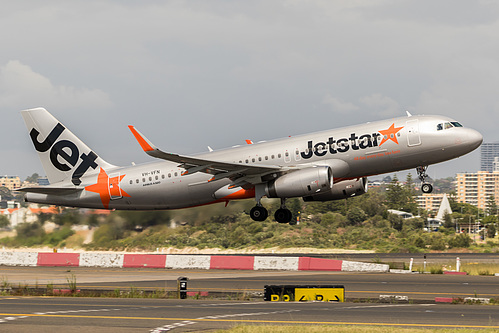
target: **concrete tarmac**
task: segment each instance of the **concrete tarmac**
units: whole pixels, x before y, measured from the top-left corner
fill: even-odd
[[[478,297],[499,298],[499,276],[477,276],[426,274],[357,273],[345,272],[289,271],[239,271],[217,270],[171,270],[138,268],[93,268],[77,267],[73,268],[61,267],[12,267],[0,266],[0,279],[9,285],[16,286],[44,287],[48,284],[63,288],[68,288],[68,278],[75,277],[77,288],[86,289],[124,290],[132,288],[147,290],[177,290],[177,277],[184,276],[189,278],[188,291],[206,291],[214,293],[230,292],[243,293],[262,293],[265,285],[295,285],[325,285],[337,284],[344,285],[346,300],[365,299],[378,299],[380,295],[394,295],[407,296],[413,300],[435,301],[435,297]]]
[[[333,303],[313,302],[267,302],[259,301],[249,302],[241,301],[140,299],[117,299],[62,297],[0,297],[0,332],[33,332],[42,333],[65,332],[168,332],[195,332],[226,328],[241,324],[253,324],[283,325],[287,324],[318,325],[376,325],[395,327],[470,328],[488,328],[499,329],[499,313],[496,306],[463,305],[409,304]]]

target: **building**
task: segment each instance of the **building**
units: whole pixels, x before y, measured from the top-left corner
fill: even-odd
[[[493,171],[499,171],[499,157],[495,157],[494,159],[493,166]]]
[[[439,194],[429,193],[425,193],[416,197],[416,201],[418,205],[418,208],[436,213],[438,212],[445,194],[443,193]]]
[[[0,187],[5,187],[9,189],[11,191],[21,187],[21,181],[19,177],[17,176],[4,176],[0,177]]]
[[[487,202],[492,195],[495,199],[496,203],[499,204],[499,171],[490,172],[486,171],[479,171],[476,173],[458,173],[456,177],[456,190],[457,194],[456,201],[462,203],[467,203],[476,206],[481,209],[486,209]]]
[[[494,161],[496,157],[499,157],[499,142],[495,142],[497,143],[482,143],[481,148],[480,170],[483,171],[493,172],[494,170]]]
[[[0,215],[6,216],[10,223],[10,227],[13,228],[17,227],[20,223],[32,223],[38,221],[39,215],[43,213],[46,214],[59,214],[59,209],[54,206],[43,206],[41,207],[35,204],[30,204],[28,208],[19,207],[18,205],[12,208],[0,209]]]

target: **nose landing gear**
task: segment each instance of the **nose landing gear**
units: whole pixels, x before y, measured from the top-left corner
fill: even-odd
[[[428,178],[429,177],[426,172],[428,166],[420,166],[416,168],[416,169],[418,176],[422,183],[421,188],[422,192],[425,193],[430,193],[433,191],[433,187],[430,183],[426,183],[426,178]]]

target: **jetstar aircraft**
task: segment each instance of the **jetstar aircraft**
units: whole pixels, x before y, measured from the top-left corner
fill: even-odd
[[[155,146],[133,126],[129,127],[142,149],[158,161],[145,164],[120,167],[107,163],[42,107],[21,112],[33,143],[51,185],[22,188],[26,192],[25,200],[29,202],[77,207],[129,210],[158,210],[184,208],[239,199],[254,198],[257,204],[250,212],[252,220],[263,221],[268,217],[268,210],[261,205],[262,197],[281,198],[281,207],[275,213],[275,221],[288,224],[293,217],[285,205],[287,198],[302,197],[306,201],[325,201],[342,199],[367,193],[367,176],[415,168],[422,183],[422,192],[427,193],[432,192],[432,186],[425,182],[427,166],[459,157],[476,149],[482,142],[482,135],[473,129],[465,128],[457,121],[441,116],[411,116],[397,118],[280,139],[273,141],[249,144],[192,156],[188,156],[165,152]]]

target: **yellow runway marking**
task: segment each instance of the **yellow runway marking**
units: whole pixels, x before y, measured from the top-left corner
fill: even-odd
[[[114,316],[96,316],[74,315],[58,315],[26,314],[0,313],[0,316],[7,316],[18,317],[18,316],[33,317],[71,318],[98,319],[117,319],[140,320],[181,321],[208,322],[220,322],[243,323],[256,323],[279,324],[307,324],[330,325],[367,325],[405,327],[422,327],[455,328],[490,328],[499,329],[499,326],[471,325],[456,325],[434,324],[424,324],[420,323],[416,324],[390,323],[374,323],[352,322],[302,321],[269,320],[246,320],[224,319],[208,319],[186,318],[169,318],[147,317],[136,317]]]

